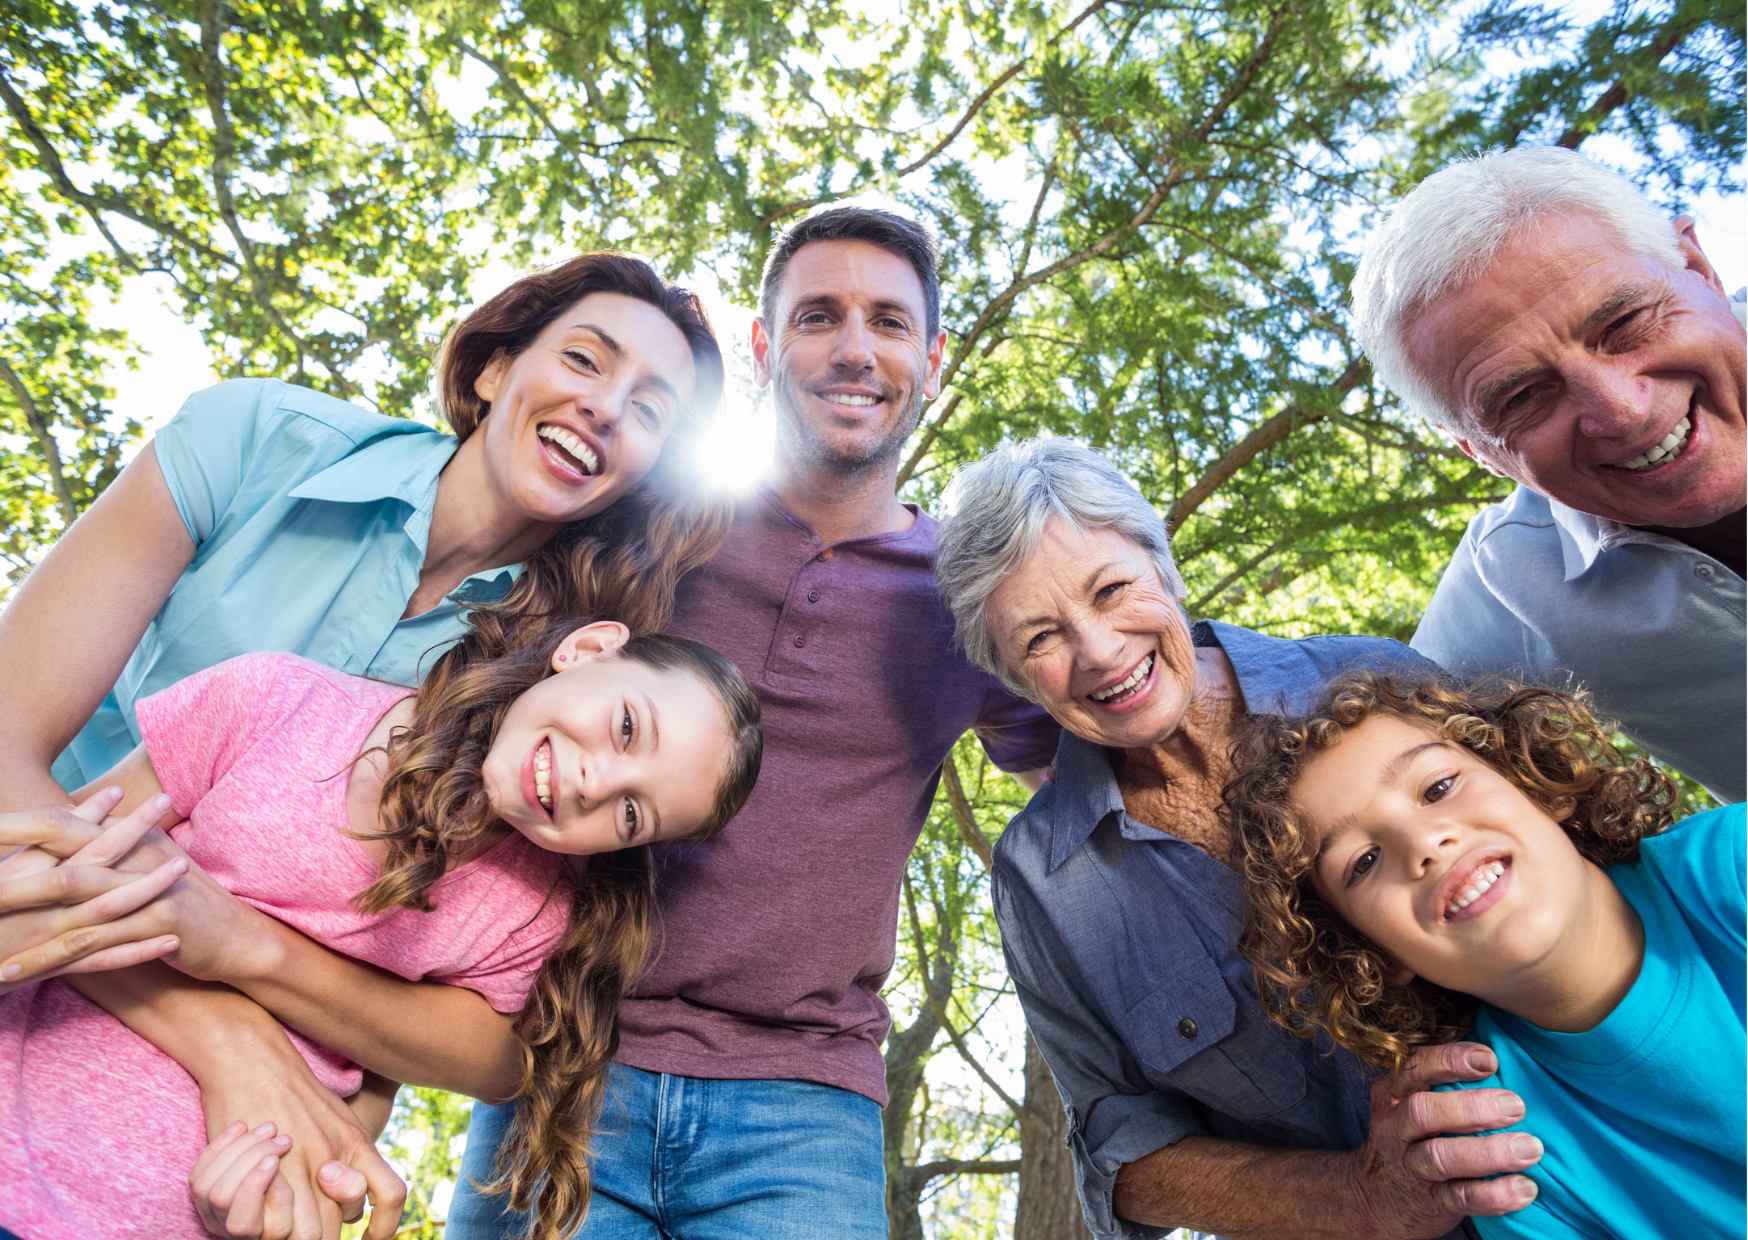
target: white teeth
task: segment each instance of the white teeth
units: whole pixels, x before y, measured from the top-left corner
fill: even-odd
[[[541,425],[537,431],[537,435],[554,443],[574,457],[583,464],[588,474],[592,476],[598,472],[599,466],[598,459],[593,451],[585,442],[569,431],[561,427],[549,425]]]
[[[1151,669],[1155,655],[1150,654],[1143,661],[1125,680],[1116,685],[1089,695],[1095,701],[1104,702],[1129,690],[1144,681]]]
[[[1680,454],[1687,441],[1692,424],[1690,417],[1684,416],[1664,439],[1638,456],[1621,464],[1619,468],[1637,471],[1652,468]]]
[[[849,394],[824,394],[822,398],[828,402],[853,407],[866,407],[877,403],[877,398],[865,395]]]
[[[1505,871],[1504,862],[1495,862],[1481,869],[1471,884],[1463,889],[1449,904],[1445,911],[1445,917],[1450,918],[1477,899],[1491,887]]]
[[[550,775],[551,764],[550,741],[542,741],[536,751],[534,763],[534,778],[537,796],[544,808],[551,809]]]

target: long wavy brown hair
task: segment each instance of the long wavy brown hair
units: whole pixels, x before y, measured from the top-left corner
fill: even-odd
[[[1370,717],[1383,714],[1421,725],[1478,756],[1558,822],[1583,857],[1602,867],[1636,858],[1639,842],[1668,828],[1679,794],[1673,780],[1642,756],[1626,757],[1611,740],[1611,727],[1593,716],[1586,697],[1501,679],[1464,682],[1444,675],[1411,680],[1365,671],[1337,679],[1320,707],[1304,717],[1252,716],[1234,752],[1234,772],[1221,811],[1231,831],[1247,902],[1240,949],[1254,968],[1259,997],[1271,1019],[1307,1039],[1325,1030],[1338,1044],[1376,1067],[1395,1074],[1416,1047],[1457,1040],[1473,1022],[1477,1000],[1417,977],[1402,986],[1389,980],[1398,967],[1388,954],[1358,933],[1318,896],[1308,878],[1318,836],[1294,802],[1293,793],[1308,761]]]
[[[618,1048],[618,1003],[647,960],[655,932],[656,908],[649,848],[635,847],[593,856],[570,892],[570,916],[564,940],[542,965],[514,1029],[524,1051],[516,1122],[499,1152],[497,1179],[484,1190],[507,1193],[515,1209],[534,1212],[533,1240],[560,1240],[580,1227],[589,1203],[588,1145],[603,1097],[606,1070]],[[482,765],[513,701],[549,674],[559,643],[585,621],[518,618],[512,624],[497,612],[477,617],[468,634],[440,658],[417,692],[410,724],[395,730],[389,742],[377,837],[389,843],[382,875],[356,898],[371,913],[397,907],[429,910],[431,889],[472,841],[497,823],[483,785]],[[719,652],[685,637],[634,635],[616,654],[659,669],[681,669],[700,678],[719,702],[732,741],[709,818],[688,840],[714,835],[740,810],[756,783],[763,754],[758,700],[739,669]]]
[[[500,352],[511,358],[528,349],[551,322],[585,296],[606,292],[638,299],[659,308],[685,337],[693,355],[697,377],[693,398],[683,406],[653,469],[636,489],[599,513],[567,525],[526,560],[523,571],[504,599],[486,608],[512,631],[527,623],[537,633],[548,617],[611,616],[641,634],[660,632],[670,621],[674,586],[684,574],[711,558],[727,535],[732,515],[731,500],[700,490],[690,468],[699,436],[720,398],[723,379],[721,352],[701,303],[693,292],[664,282],[649,264],[628,255],[604,251],[588,253],[523,277],[474,309],[451,329],[439,352],[433,381],[439,408],[458,438],[465,440],[490,413],[490,406],[473,390],[477,378]]]

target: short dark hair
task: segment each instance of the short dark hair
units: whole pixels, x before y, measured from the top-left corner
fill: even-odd
[[[906,260],[917,274],[924,293],[928,336],[932,340],[940,328],[939,257],[933,237],[924,225],[887,210],[843,205],[813,214],[782,233],[773,244],[766,258],[760,290],[759,313],[769,329],[772,324],[777,287],[794,253],[809,243],[827,241],[859,241],[874,245]]]

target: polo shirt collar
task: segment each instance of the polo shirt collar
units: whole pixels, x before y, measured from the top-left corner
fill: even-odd
[[[1564,581],[1570,583],[1587,573],[1602,554],[1626,544],[1675,545],[1674,540],[1617,522],[1578,511],[1549,497],[1547,503],[1559,535],[1563,558]]]
[[[308,498],[345,503],[365,503],[394,498],[409,506],[405,531],[422,552],[425,548],[439,475],[458,447],[457,439],[411,422],[405,432],[397,428],[359,448],[289,492],[291,498]]]

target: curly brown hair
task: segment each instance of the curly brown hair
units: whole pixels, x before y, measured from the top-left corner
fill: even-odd
[[[1456,1040],[1472,1024],[1477,1000],[1416,977],[1403,986],[1389,981],[1396,963],[1322,901],[1308,880],[1318,838],[1294,802],[1293,792],[1310,757],[1339,743],[1344,732],[1379,714],[1419,724],[1475,754],[1557,821],[1583,857],[1602,867],[1636,858],[1639,842],[1668,828],[1679,793],[1674,781],[1643,756],[1625,757],[1611,740],[1611,727],[1594,717],[1584,696],[1497,678],[1467,682],[1443,675],[1412,679],[1360,671],[1335,680],[1321,705],[1304,717],[1253,716],[1233,753],[1234,771],[1221,811],[1231,832],[1246,899],[1246,917],[1239,948],[1254,968],[1259,999],[1271,1019],[1304,1038],[1321,1033],[1371,1065],[1395,1074],[1416,1047]]]
[[[588,1146],[604,1095],[606,1070],[618,1050],[618,1003],[647,961],[656,930],[655,892],[648,846],[595,855],[572,885],[570,918],[564,939],[542,965],[513,1030],[524,1048],[517,1118],[498,1155],[498,1178],[484,1191],[508,1193],[514,1209],[534,1212],[533,1240],[558,1240],[580,1228],[590,1200]],[[558,645],[584,621],[521,618],[509,625],[494,613],[476,619],[466,637],[441,657],[416,694],[412,720],[389,740],[378,833],[389,849],[380,877],[355,899],[363,910],[430,909],[430,892],[458,852],[497,822],[483,786],[483,762],[513,701],[549,674]],[[687,840],[707,839],[732,820],[757,784],[763,744],[759,703],[740,669],[714,649],[685,637],[635,634],[616,654],[661,669],[682,669],[701,679],[721,705],[731,739],[730,753],[718,783],[712,814]]]

